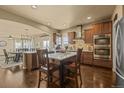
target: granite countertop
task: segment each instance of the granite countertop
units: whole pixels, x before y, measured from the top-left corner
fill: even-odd
[[[60,60],[64,60],[65,59],[76,55],[76,52],[68,52],[64,53],[53,53],[48,55],[49,57],[50,58]]]
[[[94,52],[92,51],[86,50],[82,50],[82,52]],[[75,50],[68,50],[68,52],[78,52]]]
[[[26,52],[22,52],[25,53],[29,54],[32,53],[36,53],[36,51],[28,51]]]
[[[92,51],[84,50],[81,52],[94,52]]]

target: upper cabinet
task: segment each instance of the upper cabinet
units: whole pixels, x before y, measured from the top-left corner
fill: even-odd
[[[94,36],[96,34],[101,34],[102,30],[102,23],[98,23],[93,25],[94,33],[93,31]]]
[[[84,35],[85,37],[84,39],[85,43],[93,43],[93,30],[95,29],[87,29],[89,30],[85,30],[84,34],[86,35]]]
[[[84,39],[85,43],[93,43],[93,35],[106,34],[111,34],[112,30],[112,25],[111,21],[106,21],[108,22],[103,22],[95,24],[94,23],[92,29],[89,29],[85,30],[84,35],[85,38]]]
[[[68,40],[69,44],[74,44],[75,42],[74,43],[75,36],[75,32],[68,32]]]
[[[110,22],[105,22],[103,23],[102,24],[102,32],[100,33],[105,34],[110,34],[112,30],[112,23]]]
[[[94,27],[94,34],[110,34],[112,29],[112,25],[111,21],[107,21],[109,22],[105,22],[94,24],[93,29]]]

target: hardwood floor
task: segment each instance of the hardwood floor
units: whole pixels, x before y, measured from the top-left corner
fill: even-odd
[[[102,68],[98,67],[83,66],[82,67],[82,77],[83,83],[82,87],[87,88],[109,88],[113,87],[114,82],[115,82],[113,74],[111,70],[111,69]]]
[[[38,79],[38,71],[35,71],[29,72],[25,70],[22,70],[22,67],[20,66],[17,67],[5,69],[0,69],[0,87],[3,88],[30,88],[37,87]],[[97,88],[101,87],[105,88],[103,87],[111,88],[113,85],[113,74],[111,70],[109,69],[101,68],[97,67],[85,66],[81,66],[82,76],[83,83],[82,86],[84,88]],[[46,82],[42,82],[41,85],[41,87],[46,87]]]

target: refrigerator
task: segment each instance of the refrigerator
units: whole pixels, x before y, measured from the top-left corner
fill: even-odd
[[[123,88],[124,88],[124,18],[121,18],[121,19],[117,21],[114,25],[113,34],[113,69],[116,74],[116,86],[114,87]]]

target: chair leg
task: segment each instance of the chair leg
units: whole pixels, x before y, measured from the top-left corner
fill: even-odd
[[[52,82],[53,81],[52,74],[50,74],[50,82]]]
[[[41,71],[39,71],[39,79],[38,84],[38,88],[40,88],[40,84],[41,80],[40,81],[41,77]]]
[[[79,72],[80,82],[80,89],[82,85],[82,77],[80,69],[79,68]]]
[[[78,88],[78,78],[76,74],[75,77],[76,88]]]
[[[6,60],[5,58],[5,62],[6,64]]]
[[[47,88],[51,87],[50,86],[50,75],[48,74],[47,78],[48,76],[47,84]]]
[[[6,59],[6,63],[8,64],[9,59]]]

